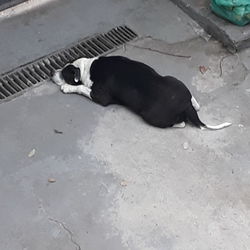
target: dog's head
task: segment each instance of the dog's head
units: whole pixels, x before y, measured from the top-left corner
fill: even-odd
[[[86,58],[82,58],[68,64],[61,70],[56,71],[52,79],[58,85],[66,84],[75,85],[80,85],[82,84],[88,86],[86,87],[90,87],[89,85],[90,69],[92,62],[97,58],[92,58],[90,59]]]
[[[62,69],[61,73],[63,78],[65,82],[71,85],[77,85],[82,84],[80,80],[81,80],[81,73],[80,68],[77,67],[71,64],[69,64]]]
[[[81,73],[80,68],[77,67],[71,64],[67,64],[61,71],[56,71],[53,77],[54,82],[59,85],[65,84],[66,83],[72,85],[78,85],[82,84],[81,81]]]

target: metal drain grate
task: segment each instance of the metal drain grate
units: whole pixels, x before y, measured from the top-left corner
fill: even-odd
[[[126,26],[119,26],[106,33],[93,36],[77,42],[64,49],[55,52],[49,55],[32,62],[6,73],[2,74],[0,77],[0,102],[8,100],[22,93],[29,88],[50,78],[55,70],[61,69],[63,67],[68,63],[82,57],[90,58],[106,54],[112,51],[123,44],[136,38],[137,38],[137,34]]]

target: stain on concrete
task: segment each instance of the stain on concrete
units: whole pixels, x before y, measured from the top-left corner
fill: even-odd
[[[221,57],[220,55],[214,56],[214,55],[209,57],[208,61],[205,66],[208,70],[205,72],[198,72],[196,76],[194,76],[192,80],[192,84],[196,87],[199,92],[204,93],[209,93],[214,91],[224,86],[229,82],[233,82],[233,84],[241,82],[245,79],[247,72],[246,68],[237,55],[233,56],[234,55],[225,55]]]

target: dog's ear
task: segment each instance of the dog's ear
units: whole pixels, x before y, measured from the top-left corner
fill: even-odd
[[[81,77],[81,74],[79,73],[81,73],[79,68],[75,67],[74,68],[74,80],[76,83],[80,81]]]

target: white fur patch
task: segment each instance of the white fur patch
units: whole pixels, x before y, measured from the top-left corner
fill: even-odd
[[[59,86],[60,86],[64,84],[66,84],[66,83],[63,78],[61,72],[61,70],[57,70],[54,74],[52,78],[53,82]]]
[[[81,58],[73,62],[72,65],[79,68],[81,73],[81,74],[80,78],[85,87],[91,88],[93,84],[93,83],[90,78],[90,72],[91,64],[94,63],[92,62],[98,58],[99,57],[96,57],[92,58]]]
[[[81,58],[73,62],[72,65],[79,68],[80,70],[80,79],[84,85],[80,85],[74,86],[66,83],[62,76],[61,71],[63,70],[57,70],[54,74],[52,78],[53,82],[59,86],[61,86],[61,91],[64,93],[74,93],[78,94],[83,95],[91,99],[91,88],[93,84],[93,83],[90,79],[90,70],[92,62],[98,58],[96,57],[94,58],[89,58],[91,59],[85,58]],[[66,66],[70,64],[65,65]]]

